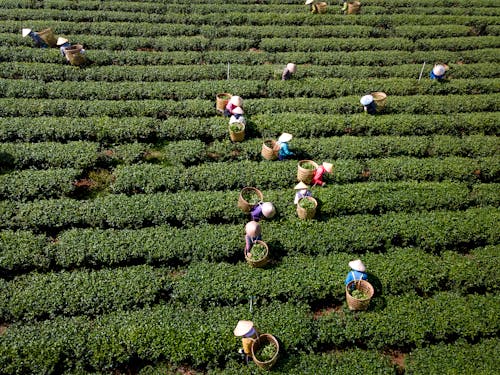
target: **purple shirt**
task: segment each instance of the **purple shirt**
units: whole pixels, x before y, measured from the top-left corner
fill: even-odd
[[[251,208],[250,214],[252,219],[253,220],[259,222],[263,215],[262,210],[262,205],[260,204],[258,204]]]

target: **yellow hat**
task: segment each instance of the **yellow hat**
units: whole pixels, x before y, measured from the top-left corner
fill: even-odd
[[[305,182],[302,182],[302,181],[298,183],[294,188],[296,190],[300,190],[307,189],[310,187],[304,183]]]
[[[58,45],[59,46],[64,44],[68,42],[68,39],[61,37],[60,36],[57,40],[56,45]]]
[[[332,173],[333,168],[333,164],[325,162],[322,163],[322,164],[325,169],[328,173]]]
[[[252,321],[244,320],[239,320],[233,332],[235,336],[239,337],[245,335],[251,331],[253,327],[253,323]]]

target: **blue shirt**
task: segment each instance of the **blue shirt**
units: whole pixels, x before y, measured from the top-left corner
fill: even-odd
[[[60,51],[62,56],[64,57],[65,55],[65,49],[71,46],[72,45],[68,42],[65,43],[60,46]]]
[[[430,75],[429,73],[430,79],[435,79],[440,80],[444,78],[445,74],[439,75],[435,75],[433,71],[431,69]]]
[[[284,142],[277,142],[280,144],[279,155],[279,156],[283,158],[284,157],[288,156],[293,155],[293,152],[290,151],[288,147],[288,143]]]
[[[346,285],[350,282],[356,280],[367,280],[368,277],[366,273],[353,270],[351,270],[348,274],[345,281],[345,285]]]

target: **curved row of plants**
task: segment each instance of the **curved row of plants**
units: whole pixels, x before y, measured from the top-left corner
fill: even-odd
[[[236,92],[244,98],[291,98],[295,97],[322,98],[338,98],[378,90],[392,96],[427,95],[443,95],[448,94],[459,95],[499,93],[500,89],[500,79],[485,78],[481,79],[454,79],[445,85],[439,85],[429,79],[417,84],[415,79],[392,78],[374,79],[359,79],[355,81],[333,78],[305,78],[300,81],[296,80],[289,82],[273,80],[269,81],[247,80],[235,80],[225,81],[215,80],[191,82],[187,81],[179,82],[96,82],[35,82],[31,80],[9,79],[0,79],[0,96],[6,98],[56,99],[99,100],[155,100],[164,99],[168,100],[205,99],[210,99],[214,97],[214,92]]]
[[[147,117],[96,117],[74,118],[66,116],[62,117],[0,117],[0,142],[67,142],[81,140],[99,142],[103,145],[131,143],[139,141],[145,142],[195,140],[202,139],[208,142],[215,140],[222,140],[228,137],[227,119],[220,116],[203,118],[195,117],[169,117],[166,121]],[[348,134],[355,136],[373,136],[382,135],[405,136],[421,136],[444,135],[456,136],[479,135],[494,135],[500,133],[500,125],[498,121],[499,112],[473,112],[448,115],[428,115],[394,114],[390,116],[366,116],[362,114],[349,116],[337,115],[288,113],[284,114],[254,114],[248,117],[246,132],[254,138],[273,138],[282,131],[293,126],[293,133],[296,138],[342,136]]]
[[[81,315],[94,316],[120,310],[132,310],[157,303],[161,300],[169,300],[187,305],[204,308],[208,306],[246,304],[249,295],[261,301],[285,301],[297,303],[303,302],[314,305],[326,299],[332,304],[341,304],[345,297],[344,274],[346,265],[352,254],[342,253],[316,257],[304,256],[284,257],[281,262],[270,269],[258,271],[259,284],[254,283],[256,272],[242,261],[237,264],[194,262],[176,274],[169,268],[142,265],[111,269],[50,272],[45,274],[33,273],[15,277],[10,282],[0,280],[0,318],[5,322],[38,320],[62,315],[67,316]],[[499,249],[499,245],[475,249],[465,256],[452,251],[445,252],[439,257],[414,248],[398,248],[383,254],[366,254],[364,258],[370,270],[370,277],[378,295],[383,293],[384,297],[401,294],[418,292],[428,297],[438,292],[451,291],[464,295],[474,292],[484,294],[497,291],[500,277],[495,277],[495,254]],[[478,279],[476,269],[493,276]]]
[[[188,361],[195,366],[212,366],[221,365],[237,352],[238,343],[232,335],[232,330],[237,319],[251,316],[246,305],[203,309],[173,304],[161,305],[132,312],[117,312],[92,319],[82,317],[72,318],[60,318],[35,324],[10,326],[4,335],[0,336],[0,364],[6,373],[14,373],[20,369],[24,372],[50,372],[57,368],[65,370],[88,368],[101,371],[127,363],[133,358],[145,360],[166,360],[178,364]],[[478,340],[492,337],[496,334],[499,321],[499,298],[495,296],[460,296],[454,293],[440,293],[428,299],[412,295],[384,297],[383,308],[360,315],[348,314],[328,314],[313,320],[309,307],[289,303],[264,305],[254,309],[252,320],[264,332],[277,332],[284,351],[295,352],[320,345],[334,347],[352,347],[361,341],[370,349],[382,349],[388,347],[421,347],[452,339]],[[447,319],[435,319],[434,316],[446,316]]]

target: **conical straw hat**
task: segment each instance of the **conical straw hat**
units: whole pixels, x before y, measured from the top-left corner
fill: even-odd
[[[22,31],[22,36],[24,37],[28,36],[31,31],[31,29],[29,28],[23,28]]]
[[[59,46],[64,44],[68,42],[68,39],[61,37],[60,36],[57,40],[56,45],[58,45]]]
[[[296,72],[296,68],[297,68],[296,64],[292,63],[288,63],[286,67],[291,73],[295,73]]]
[[[307,189],[310,187],[304,183],[305,182],[302,182],[302,181],[298,183],[294,188],[296,190],[300,190]]]
[[[290,141],[293,137],[292,134],[286,133],[282,133],[278,139],[278,142],[286,142]]]
[[[234,105],[238,107],[241,107],[243,103],[242,97],[233,95],[230,99],[229,102]]]
[[[245,320],[242,320],[238,321],[237,325],[233,331],[234,335],[238,337],[243,336],[251,331],[253,327],[253,322],[251,321]]]
[[[262,205],[262,211],[263,215],[267,218],[272,218],[275,214],[276,213],[274,205],[270,202],[264,202]]]
[[[434,75],[440,76],[444,74],[445,74],[446,70],[444,66],[440,64],[433,66],[433,71]]]
[[[309,5],[309,4],[313,3],[314,0],[306,0],[305,5]]]
[[[365,266],[361,260],[357,259],[357,260],[350,261],[348,264],[350,268],[356,271],[363,272],[367,271]]]
[[[328,173],[332,173],[333,165],[333,164],[325,162],[322,163],[322,164],[325,169]]]
[[[239,107],[234,108],[233,113],[234,114],[240,114],[238,115],[244,114],[244,112],[242,108],[238,106]]]
[[[366,95],[362,97],[361,96],[360,103],[363,105],[368,105],[373,102],[374,99],[372,95]]]
[[[259,223],[255,221],[249,221],[245,226],[245,230],[246,234],[252,237],[256,237],[261,234],[261,227]]]

